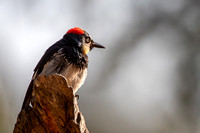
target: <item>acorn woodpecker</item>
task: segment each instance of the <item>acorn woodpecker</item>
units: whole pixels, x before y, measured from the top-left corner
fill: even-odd
[[[93,41],[90,36],[87,32],[77,27],[76,27],[67,31],[67,32],[63,37],[62,39],[58,41],[47,49],[45,53],[40,60],[36,66],[34,70],[34,75],[33,73],[32,79],[29,85],[22,107],[22,109],[28,107],[32,96],[33,87],[33,83],[36,78],[40,75],[60,74],[65,77],[69,86],[73,88],[74,93],[82,86],[87,76],[88,58],[87,53],[95,47],[98,48],[105,48],[105,47]]]

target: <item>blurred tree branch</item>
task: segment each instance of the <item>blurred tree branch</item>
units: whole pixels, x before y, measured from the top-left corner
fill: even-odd
[[[142,12],[143,8],[137,8],[138,12],[139,20],[137,24],[133,23],[126,28],[125,32],[121,34],[122,37],[117,41],[115,46],[114,44],[114,48],[110,48],[114,50],[111,50],[109,55],[104,62],[108,62],[112,60],[112,63],[107,63],[103,73],[102,72],[96,81],[91,88],[96,88],[96,86],[101,86],[101,88],[105,88],[107,87],[102,87],[101,80],[105,85],[113,78],[110,78],[111,73],[114,73],[121,60],[118,59],[122,56],[122,55],[127,53],[127,51],[132,50],[138,43],[140,41],[150,34],[156,29],[158,25],[163,23],[168,25],[182,33],[183,38],[185,38],[186,44],[182,44],[184,45],[188,45],[188,51],[193,51],[193,50],[189,48],[193,48],[197,50],[197,52],[200,45],[199,44],[199,34],[200,30],[197,24],[196,27],[197,32],[190,31],[188,26],[184,25],[183,22],[187,14],[192,10],[199,10],[200,6],[199,1],[195,0],[188,1],[184,2],[184,4],[180,10],[173,14],[166,12],[156,6],[153,10],[152,8],[148,13],[144,13]],[[194,42],[196,43],[192,46],[194,47],[191,47],[191,43],[192,43]],[[134,11],[134,3],[133,5],[133,13]],[[200,19],[195,20],[199,22]],[[96,89],[99,90],[103,90],[101,89]]]
[[[15,124],[14,133],[19,133],[26,132],[30,133],[35,132],[41,132],[39,133],[48,132],[59,132],[82,133],[87,133],[89,132],[86,126],[84,118],[82,114],[79,110],[78,104],[77,103],[77,99],[74,95],[72,88],[68,87],[66,80],[64,77],[57,75],[51,75],[49,76],[41,76],[37,78],[34,82],[34,84],[31,102],[32,106],[24,109],[20,112],[17,119],[17,123]]]
[[[121,36],[114,47],[107,58],[104,62],[108,62],[112,61],[112,63],[106,63],[106,67],[104,68],[104,72],[102,72],[96,81],[91,88],[95,88],[96,86],[100,86],[101,83],[98,81],[104,82],[104,85],[108,85],[110,81],[112,73],[115,73],[116,69],[121,63],[120,57],[126,53],[128,57],[127,51],[132,51],[134,46],[135,46],[143,39],[154,31],[155,31],[158,25],[163,24],[177,31],[180,33],[182,44],[186,51],[181,51],[182,55],[183,55],[181,59],[177,64],[178,68],[177,67],[178,77],[180,82],[177,85],[175,97],[176,97],[179,108],[179,112],[184,120],[184,122],[188,127],[190,131],[195,131],[198,126],[198,122],[199,117],[197,117],[199,113],[198,99],[199,95],[199,77],[200,69],[198,68],[200,48],[200,35],[199,37],[200,29],[199,25],[200,21],[200,13],[199,15],[200,7],[200,1],[196,0],[186,0],[183,4],[181,9],[173,13],[167,12],[161,8],[156,6],[150,10],[146,14],[141,7],[137,8],[138,10],[139,18],[136,18],[140,21],[137,24],[133,23],[125,30],[124,35],[122,32]],[[108,87],[102,87],[101,84],[101,88],[106,88]],[[133,9],[135,10],[133,3]],[[95,89],[98,90],[103,90],[101,89]],[[126,59],[129,60],[129,57]]]

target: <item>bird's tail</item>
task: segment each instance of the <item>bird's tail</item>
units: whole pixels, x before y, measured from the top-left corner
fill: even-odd
[[[33,88],[33,79],[30,83],[25,96],[21,110],[28,106],[31,100]]]

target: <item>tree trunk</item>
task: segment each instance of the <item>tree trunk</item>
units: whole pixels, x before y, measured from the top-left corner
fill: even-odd
[[[77,98],[74,94],[72,88],[68,87],[66,80],[63,76],[59,75],[51,75],[47,76],[40,76],[34,81],[32,97],[31,102],[32,108],[30,105],[29,107],[22,110],[19,114],[17,119],[17,123],[15,124],[14,133],[67,133],[89,133],[89,132],[86,126],[84,118],[82,114],[79,110],[79,108],[77,102]]]

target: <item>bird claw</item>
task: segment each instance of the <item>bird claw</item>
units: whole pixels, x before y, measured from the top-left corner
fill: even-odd
[[[76,98],[79,99],[79,95],[75,95]]]

